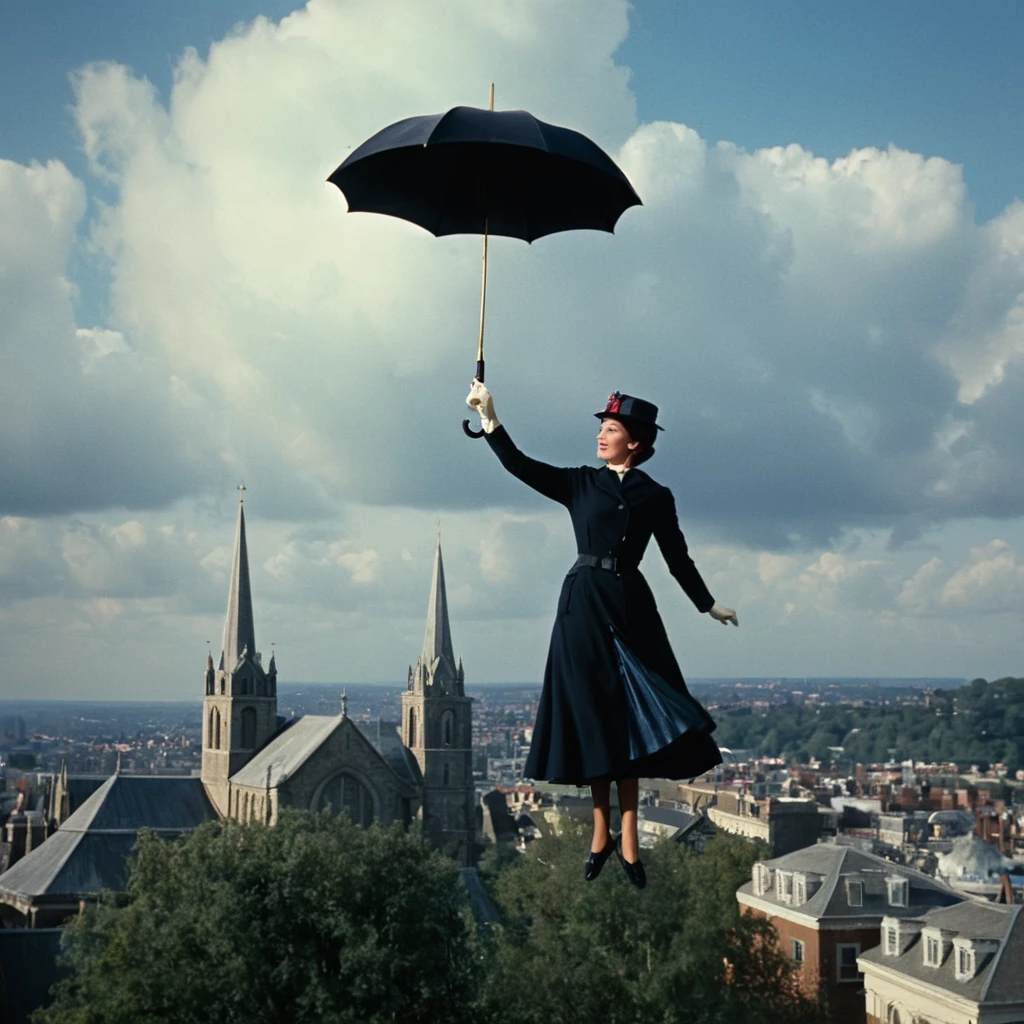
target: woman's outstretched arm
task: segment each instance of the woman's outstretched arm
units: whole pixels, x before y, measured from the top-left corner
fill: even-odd
[[[506,470],[546,497],[568,506],[571,502],[575,470],[553,466],[528,457],[519,450],[504,427],[500,424],[494,411],[493,398],[484,384],[474,378],[466,404],[479,412],[486,439]]]
[[[665,506],[654,531],[654,535],[671,573],[697,608],[701,613],[709,613],[714,618],[726,625],[729,621],[738,626],[738,619],[735,611],[720,605],[714,600],[689,554],[684,536],[679,526],[674,500],[670,492],[666,491]]]

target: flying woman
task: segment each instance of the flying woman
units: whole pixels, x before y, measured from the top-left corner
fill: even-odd
[[[653,534],[672,573],[696,608],[722,623],[738,625],[736,612],[716,603],[692,561],[679,527],[672,493],[636,467],[654,455],[657,406],[616,392],[598,416],[597,455],[604,467],[556,468],[522,454],[495,415],[492,396],[481,382],[474,380],[466,404],[478,411],[488,443],[506,469],[529,486],[568,508],[579,552],[561,587],[531,748],[524,770],[525,777],[591,787],[593,798],[593,835],[584,875],[589,882],[597,877],[611,853],[616,852],[629,880],[640,889],[647,883],[636,834],[639,778],[692,778],[723,760],[711,735],[716,723],[688,692],[653,597],[638,565]],[[617,838],[610,831],[610,788],[616,782],[623,830]]]

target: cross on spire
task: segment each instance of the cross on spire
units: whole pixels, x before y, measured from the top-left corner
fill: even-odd
[[[239,483],[238,489],[240,496],[240,503],[244,503],[244,493],[247,489],[243,482]]]

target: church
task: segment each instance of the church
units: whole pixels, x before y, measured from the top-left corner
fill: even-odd
[[[277,669],[274,655],[265,670],[256,646],[245,529],[244,504],[240,502],[222,651],[218,667],[208,655],[203,714],[202,784],[221,817],[274,824],[280,806],[345,812],[359,824],[421,821],[426,839],[462,866],[472,866],[476,841],[476,803],[472,772],[471,698],[464,696],[464,669],[453,653],[440,539],[436,549],[423,648],[414,667],[409,669],[400,723],[357,723],[348,717],[344,697],[340,716],[305,716],[282,724],[277,715]]]
[[[463,666],[453,652],[440,538],[436,549],[422,652],[408,672],[400,722],[357,722],[349,717],[344,696],[337,716],[310,715],[286,720],[278,715],[276,658],[272,655],[266,667],[256,645],[243,496],[240,500],[222,648],[218,665],[209,653],[203,678],[202,765],[199,778],[115,775],[82,788],[62,771],[51,796],[49,818],[56,828],[47,838],[23,815],[12,815],[7,827],[12,866],[0,875],[0,927],[56,927],[102,890],[124,891],[128,853],[139,831],[147,829],[173,839],[208,821],[230,819],[274,826],[282,807],[347,814],[358,823],[419,823],[428,842],[467,869],[475,864],[478,843],[477,804],[472,773],[472,699],[465,695]]]

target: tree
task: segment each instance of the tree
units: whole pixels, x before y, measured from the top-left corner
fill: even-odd
[[[481,1019],[517,1024],[617,1024],[629,1021],[702,1024],[818,1024],[825,1019],[817,1004],[800,993],[792,962],[779,951],[770,922],[739,915],[735,889],[746,880],[761,851],[754,844],[726,835],[715,836],[702,856],[671,842],[661,842],[646,856],[649,884],[642,893],[629,885],[613,858],[595,883],[584,883],[582,872],[589,830],[569,828],[562,836],[548,838],[498,877],[494,891],[505,921],[493,941],[491,978],[482,996]]]
[[[173,844],[144,833],[136,845],[126,899],[106,897],[68,928],[68,953],[76,972],[59,986],[55,1004],[33,1016],[33,1024],[205,1024],[210,1021],[244,1024],[287,1021],[323,1024],[382,1024],[386,1022],[458,1022],[472,1020],[468,1007],[475,987],[475,959],[458,874],[454,864],[399,828],[358,828],[344,816],[285,812],[276,827],[211,823]]]

